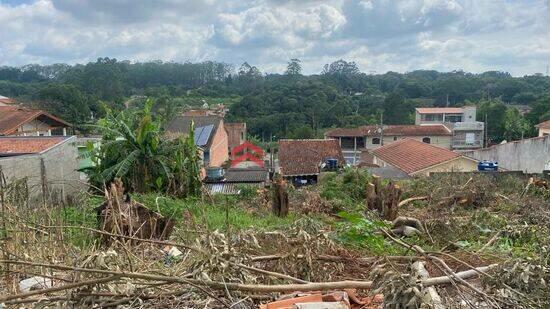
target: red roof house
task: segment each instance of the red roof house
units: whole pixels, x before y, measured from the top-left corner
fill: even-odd
[[[72,126],[71,124],[44,111],[14,106],[0,106],[0,135],[20,135],[22,136],[31,135],[37,136],[41,135],[45,136],[52,135],[66,135],[66,129]],[[54,133],[59,130],[58,134]]]
[[[477,171],[477,161],[447,149],[418,141],[418,140],[406,138],[376,149],[371,152],[374,157],[373,163],[382,167],[391,166],[396,168],[404,172],[410,176],[427,175],[432,172],[470,171]]]
[[[284,139],[279,141],[279,151],[278,155],[279,165],[279,171],[284,177],[293,176],[319,175],[321,171],[321,165],[328,159],[337,159],[340,165],[345,163],[343,155],[338,141],[331,139],[300,139],[296,140]]]

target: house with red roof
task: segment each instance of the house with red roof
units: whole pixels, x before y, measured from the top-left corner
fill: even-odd
[[[67,136],[67,129],[71,127],[71,124],[44,111],[17,106],[0,106],[0,136]]]
[[[464,172],[477,171],[477,160],[465,156],[459,153],[440,147],[413,139],[406,138],[376,149],[372,151],[373,163],[381,167],[391,167],[399,170],[411,177],[418,176],[427,176],[431,173],[440,172]]]
[[[283,139],[278,142],[279,146],[278,155],[278,166],[275,170],[285,178],[297,183],[305,184],[310,183],[316,183],[323,169],[329,159],[336,160],[336,164],[340,167],[344,165],[345,161],[338,141],[334,139]]]
[[[367,151],[372,150],[405,138],[410,138],[449,149],[451,148],[452,131],[442,124],[435,124],[433,125],[368,125],[355,128],[338,128],[330,130],[325,133],[325,138],[334,139],[338,140],[347,163],[354,165],[364,163],[361,159]]]

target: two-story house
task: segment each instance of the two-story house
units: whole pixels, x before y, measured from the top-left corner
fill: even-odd
[[[424,108],[416,108],[415,121],[415,125],[425,125],[442,124],[451,130],[452,134],[451,143],[451,149],[458,151],[463,151],[482,148],[484,145],[484,123],[476,120],[476,106],[465,106],[463,107]]]
[[[433,144],[442,148],[451,149],[451,144],[452,132],[445,126],[441,124],[435,124],[433,125],[368,125],[355,128],[338,128],[327,131],[325,134],[325,139],[336,139],[341,147],[343,155],[347,163],[354,165],[361,163],[368,163],[369,159],[365,159],[365,155],[370,151],[402,139],[407,138],[414,139],[429,144]]]

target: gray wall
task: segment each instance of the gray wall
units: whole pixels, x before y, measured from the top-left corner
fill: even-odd
[[[77,137],[71,137],[56,146],[40,154],[23,155],[19,156],[0,158],[0,167],[8,183],[20,179],[26,178],[29,191],[29,197],[31,204],[42,201],[43,195],[43,171],[47,190],[46,189],[47,198],[58,200],[63,200],[81,190],[85,186],[81,179],[81,173],[75,170],[78,168],[78,152],[75,142]]]
[[[488,148],[465,152],[463,154],[477,160],[486,160],[497,161],[502,168],[512,171],[521,171],[529,173],[541,173],[550,163],[550,136],[546,136],[527,139],[494,146]]]

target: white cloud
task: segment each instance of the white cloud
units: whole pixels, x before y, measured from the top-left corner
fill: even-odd
[[[530,74],[544,71],[550,59],[550,5],[548,0],[509,1],[505,0],[331,0],[324,1],[268,0],[225,1],[221,0],[169,0],[147,1],[125,0],[27,0],[25,4],[15,4],[17,0],[10,0],[9,4],[0,0],[0,65],[21,65],[29,63],[86,62],[103,56],[142,61],[159,59],[163,60],[184,61],[218,60],[237,64],[247,61],[269,72],[282,72],[289,58],[301,58],[306,73],[319,73],[323,64],[340,59],[356,61],[364,71],[406,71],[425,68],[443,70],[461,69],[477,72],[488,70],[507,70],[516,75]]]

